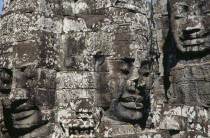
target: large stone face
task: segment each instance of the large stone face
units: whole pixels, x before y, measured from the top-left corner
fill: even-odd
[[[202,1],[174,0],[170,0],[168,4],[168,10],[171,29],[170,27],[167,37],[163,37],[157,41],[164,41],[163,47],[163,51],[164,79],[164,88],[167,100],[166,103],[168,104],[159,104],[155,110],[156,119],[155,120],[155,124],[162,129],[168,129],[171,133],[173,137],[192,137],[199,136],[208,137],[209,135],[207,131],[209,116],[208,118],[209,102],[208,98],[209,92],[209,81],[205,78],[209,78],[209,48],[209,35],[208,16],[208,12],[205,11],[209,8],[209,1]],[[162,23],[156,21],[157,27],[159,29],[166,30],[168,29],[164,29],[164,18],[162,15]],[[179,131],[175,134],[173,134],[175,131]],[[200,128],[206,128],[204,129],[198,129]],[[157,11],[161,13],[163,12]],[[182,125],[187,124],[189,125]]]
[[[191,52],[204,51],[208,49],[210,44],[209,45],[210,40],[209,35],[209,8],[210,2],[207,0],[201,0],[203,1],[197,0],[192,0],[194,1],[188,0],[171,0],[170,3],[171,22],[171,26],[173,34],[174,39],[176,43],[177,48],[181,51],[184,52]]]
[[[171,91],[172,95],[171,96],[172,101],[185,104],[193,104],[202,105],[208,107],[209,103],[208,96],[210,93],[208,92],[209,84],[208,78],[210,74],[209,73],[209,31],[208,20],[209,14],[208,16],[209,1],[190,1],[184,0],[186,1],[171,0],[170,3],[171,23],[171,27],[174,40],[176,44],[177,52],[174,51],[173,56],[176,57],[175,62],[176,62],[173,68],[171,68],[170,75],[171,76],[169,80],[172,84]]]
[[[49,2],[39,1],[4,1],[4,6],[3,15],[1,15],[1,45],[0,51],[1,85],[1,119],[5,120],[1,124],[2,132],[0,137],[49,137],[52,135],[54,127],[55,117],[56,77],[58,68],[60,68],[60,49],[62,26],[62,18],[56,14],[55,9],[50,10],[50,8],[47,10],[40,6],[46,6],[50,3],[57,6],[58,2],[54,1]]]

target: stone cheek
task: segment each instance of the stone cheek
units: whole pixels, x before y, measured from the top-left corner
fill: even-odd
[[[206,106],[204,105],[208,106],[209,102],[209,98],[208,97],[209,93],[208,88],[210,85],[208,80],[209,72],[209,66],[208,64],[196,65],[197,64],[193,65],[193,63],[191,66],[183,65],[184,66],[179,65],[176,67],[172,69],[171,74],[170,80],[172,84],[172,90],[174,94],[174,96],[172,93],[172,99],[174,98],[180,101],[177,101],[184,104],[196,104]]]
[[[26,137],[33,137],[46,135],[46,137],[59,135],[64,137],[73,136],[94,136],[98,130],[101,120],[104,115],[104,111],[111,107],[111,103],[118,98],[119,98],[125,88],[124,82],[135,79],[131,81],[137,81],[138,75],[137,70],[145,60],[151,60],[148,56],[149,51],[150,29],[149,31],[150,23],[147,19],[148,7],[146,1],[84,1],[74,1],[70,0],[56,1],[43,1],[37,0],[29,2],[23,1],[5,1],[3,14],[1,18],[1,33],[0,68],[4,69],[11,70],[12,75],[9,81],[1,85],[1,97],[3,101],[4,114],[8,114],[5,119],[6,129],[4,133],[8,133],[15,137],[22,135]],[[126,125],[122,125],[119,130],[111,121],[114,133],[122,135],[134,133],[132,124]],[[40,129],[48,129],[55,126],[54,132],[44,133]],[[144,95],[142,90],[141,96],[133,96],[136,102]],[[21,113],[17,110],[21,107]],[[18,131],[22,127],[23,131]],[[143,81],[140,85],[144,86]],[[105,132],[104,136],[108,135]],[[29,127],[28,131],[26,127]]]
[[[165,130],[169,130],[172,137],[209,137],[208,131],[209,121],[209,115],[208,111],[209,105],[209,75],[209,47],[209,26],[207,25],[209,21],[205,19],[209,17],[208,12],[204,14],[209,8],[209,1],[205,0],[202,1],[196,0],[191,1],[187,0],[172,0],[168,1],[163,0],[159,1],[153,1],[154,11],[154,21],[156,25],[156,40],[162,54],[159,60],[159,67],[160,75],[158,80],[156,80],[154,87],[154,115],[153,119],[155,128],[160,128]],[[169,7],[165,6],[167,3]],[[165,90],[166,93],[162,92]],[[171,29],[169,26],[170,23]]]
[[[183,61],[178,62],[176,66],[171,69],[170,76],[169,78],[171,83],[170,87],[168,90],[168,95],[169,101],[171,104],[176,106],[178,104],[185,105],[179,109],[178,108],[170,113],[166,112],[170,114],[173,113],[177,114],[174,116],[182,116],[187,117],[189,124],[189,125],[185,128],[191,132],[195,132],[192,134],[186,134],[189,135],[198,135],[199,133],[204,136],[207,136],[208,131],[207,127],[208,127],[209,114],[207,109],[209,108],[209,85],[210,87],[209,78],[209,65],[208,60],[205,59],[204,61],[200,63],[195,60],[187,61],[188,63],[183,64]],[[165,108],[164,111],[165,113]]]
[[[187,0],[181,1],[173,0],[170,2],[171,16],[171,24],[173,36],[176,43],[176,47],[183,53],[188,52],[198,52],[205,51],[209,49],[209,25],[208,27],[209,21],[206,19],[210,17],[208,13],[209,9],[209,2],[208,0],[200,1],[196,0],[192,1]]]

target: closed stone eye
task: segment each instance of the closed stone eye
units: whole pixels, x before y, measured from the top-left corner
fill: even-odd
[[[151,74],[148,72],[147,72],[143,73],[144,78],[145,77],[147,77]]]
[[[12,80],[8,78],[3,78],[5,79],[2,79],[3,84],[10,84]]]
[[[130,72],[128,68],[124,68],[120,69],[123,74],[128,75]]]
[[[209,17],[210,13],[210,10],[207,10],[203,12],[204,15],[208,15]]]
[[[185,18],[187,15],[187,11],[188,13],[189,9],[188,5],[181,3],[174,5],[174,11],[175,9],[174,14],[174,18],[176,19]]]

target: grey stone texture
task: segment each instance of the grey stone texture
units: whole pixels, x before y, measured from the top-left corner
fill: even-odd
[[[155,6],[154,18],[157,30],[157,41],[162,45],[157,45],[162,47],[163,60],[164,87],[166,100],[163,104],[159,104],[155,114],[159,117],[156,120],[156,125],[163,129],[168,129],[172,135],[172,137],[209,137],[209,97],[208,99],[209,91],[209,64],[208,66],[209,58],[209,31],[208,20],[209,16],[208,12],[209,6],[209,0],[204,0],[200,1],[196,0],[191,1],[185,0],[171,0],[167,1],[161,0],[163,1],[157,1],[152,4]],[[165,24],[166,20],[170,24]]]
[[[3,13],[0,17],[0,124],[0,137],[5,138],[83,138],[90,137],[149,138],[197,138],[210,137],[209,126],[210,87],[209,42],[209,0],[153,0],[150,4],[144,0],[4,0]]]

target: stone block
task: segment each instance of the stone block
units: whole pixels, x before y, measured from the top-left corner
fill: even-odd
[[[34,98],[34,102],[35,102],[37,106],[47,106],[45,107],[53,108],[55,105],[55,89],[45,89],[37,88],[39,89],[34,89],[34,96],[33,94]]]
[[[62,46],[64,50],[64,55],[71,56],[79,55],[82,56],[82,55],[87,56],[94,55],[98,53],[99,52],[101,52],[102,55],[111,55],[112,46],[112,39],[113,41],[112,35],[111,33],[95,32],[85,32],[87,33],[79,32],[71,32],[73,33],[65,34],[62,37]]]
[[[59,89],[61,90],[56,90],[56,105],[59,107],[69,107],[73,108],[76,107],[72,105],[76,105],[79,99],[87,99],[94,100],[95,95],[96,91],[93,89]]]
[[[65,56],[64,59],[64,69],[71,71],[94,71],[94,61],[93,56],[86,56],[78,55],[76,56]]]
[[[62,13],[61,1],[59,0],[41,0],[43,1],[37,0],[31,0],[30,2],[26,0],[15,0],[17,1],[12,1],[8,3],[5,2],[4,5],[4,9],[3,14],[10,12],[15,12],[19,11],[23,13],[30,13],[35,12],[44,13],[50,15],[50,14],[61,15]]]
[[[0,43],[0,68],[7,68],[9,69],[13,67],[13,66],[12,64],[14,55],[13,51],[13,47],[11,43],[2,43],[4,42]]]
[[[2,30],[6,31],[4,32],[0,32],[5,35],[6,34],[11,36],[11,40],[14,41],[13,39],[17,39],[18,37],[20,40],[22,35],[28,37],[25,34],[32,31],[42,31],[54,33],[58,34],[62,32],[62,20],[63,18],[59,16],[49,16],[39,13],[20,13],[16,12],[18,13],[11,13],[6,16],[2,16]],[[27,40],[28,39],[23,39],[22,37],[23,40]],[[5,23],[8,22],[9,22],[9,24]],[[19,40],[15,40],[17,41]],[[25,33],[22,33],[23,32]]]
[[[108,89],[104,90],[97,90],[97,92],[95,94],[95,106],[97,107],[101,107],[106,109],[110,107],[112,100],[111,90],[106,90]]]
[[[81,89],[79,88],[83,89],[87,88],[88,89],[94,88],[94,77],[93,72],[77,71],[70,71],[72,72],[68,71],[70,72],[58,72],[56,78],[56,88],[59,89]]]
[[[185,117],[170,115],[164,115],[161,117],[160,126],[159,125],[160,129],[167,130],[173,130],[182,131],[186,131],[188,126],[187,125],[187,118]]]
[[[58,35],[50,33],[46,33],[42,32],[44,33],[39,33],[39,35],[38,39],[24,41],[18,42],[14,42],[12,46],[13,46],[13,54],[14,58],[13,63],[16,68],[21,68],[26,66],[43,67],[52,68],[57,69],[61,67],[61,62],[60,64],[61,59],[60,46],[60,38]]]
[[[95,7],[95,1],[93,0],[82,0],[78,1],[70,0],[62,0],[62,11],[63,15],[74,16],[74,15],[83,14],[91,14]]]
[[[16,88],[38,88],[51,89],[55,89],[56,83],[56,72],[57,71],[48,69],[34,68],[28,68],[26,69],[15,69],[13,72],[14,75],[13,80],[13,87]]]
[[[14,61],[13,61],[16,68],[20,68],[28,65],[36,67],[38,66],[39,56],[39,52],[40,52],[38,47],[37,47],[39,44],[40,43],[34,40],[30,40],[30,41],[23,42],[19,42],[17,43],[13,46],[14,48],[14,53],[15,53],[14,57]]]
[[[46,109],[46,107],[42,108],[44,107],[40,107],[40,110],[42,115],[42,119],[43,121],[47,121],[51,123],[48,124],[52,123],[55,123],[55,118],[56,110],[50,109]]]

